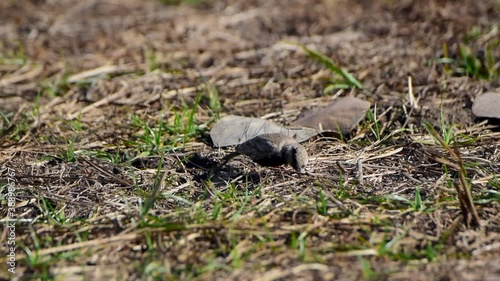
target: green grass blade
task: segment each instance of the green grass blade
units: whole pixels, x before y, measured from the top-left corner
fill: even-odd
[[[334,61],[326,56],[320,53],[306,47],[302,45],[297,45],[300,46],[308,55],[308,56],[314,59],[335,73],[336,73],[342,77],[349,85],[354,86],[359,89],[363,89],[363,87],[361,83],[351,74],[346,70],[335,65]]]

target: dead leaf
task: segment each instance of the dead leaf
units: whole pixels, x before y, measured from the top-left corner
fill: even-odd
[[[339,98],[330,105],[313,113],[310,115],[297,120],[292,124],[300,126],[317,129],[320,132],[332,132],[346,134],[356,127],[359,122],[364,118],[366,112],[370,106],[370,102],[348,96],[350,97]]]
[[[298,142],[302,142],[318,134],[318,133],[315,129],[296,127],[290,128],[286,128],[273,122],[264,119],[230,115],[221,119],[215,124],[210,133],[213,142],[216,147],[222,147],[236,145],[254,137],[258,135],[269,133],[282,133],[286,135],[294,137]]]
[[[487,92],[477,97],[473,104],[472,109],[473,114],[478,117],[491,118],[495,118],[500,119],[500,92]]]

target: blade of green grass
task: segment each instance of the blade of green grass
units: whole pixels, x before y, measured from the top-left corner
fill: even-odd
[[[351,86],[353,86],[359,89],[363,89],[362,84],[351,74],[346,70],[342,68],[335,65],[334,61],[326,56],[318,52],[308,48],[302,45],[296,45],[303,49],[307,54],[310,57],[314,59],[335,73],[339,75]]]

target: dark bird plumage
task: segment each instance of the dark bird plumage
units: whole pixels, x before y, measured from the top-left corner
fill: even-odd
[[[263,166],[278,166],[288,164],[292,166],[296,171],[303,172],[308,162],[308,155],[305,148],[293,138],[283,134],[277,133],[259,135],[236,146],[236,152],[229,155],[224,158],[225,162],[240,154],[248,156],[255,162]]]

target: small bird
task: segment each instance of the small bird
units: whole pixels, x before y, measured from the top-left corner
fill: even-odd
[[[263,166],[278,166],[288,164],[292,166],[297,172],[305,172],[305,168],[308,162],[308,155],[306,149],[293,138],[283,134],[277,133],[271,133],[259,135],[236,146],[236,152],[230,154],[224,157],[224,164],[234,157],[240,154],[248,156],[255,162]]]

